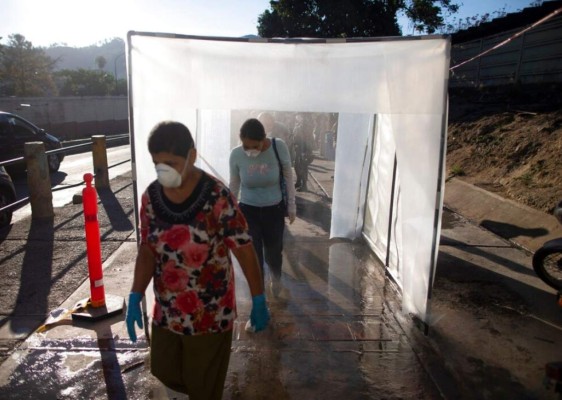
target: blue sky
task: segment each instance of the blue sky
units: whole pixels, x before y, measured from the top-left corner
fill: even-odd
[[[214,36],[224,36],[237,37],[249,34],[256,34],[257,16],[269,7],[269,0],[78,0],[1,0],[2,13],[5,17],[0,25],[1,43],[6,43],[8,34],[20,33],[35,46],[48,46],[55,43],[64,43],[75,47],[87,46],[114,37],[125,37],[128,30]],[[507,12],[514,12],[532,4],[533,0],[457,0],[456,3],[463,3],[456,20],[503,9]],[[411,33],[411,28],[407,26],[405,18],[400,20],[404,34]]]

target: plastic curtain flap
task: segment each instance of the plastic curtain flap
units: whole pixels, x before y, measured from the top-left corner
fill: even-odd
[[[372,138],[373,116],[365,114],[340,114],[338,121],[338,139],[336,149],[336,167],[334,177],[334,193],[332,203],[331,237],[354,238],[360,236],[363,223],[363,218],[368,172],[367,163],[370,159]],[[337,168],[344,163],[345,168]],[[345,192],[345,196],[336,195]]]
[[[137,211],[142,193],[155,176],[151,159],[146,148],[148,134],[155,124],[168,118],[185,123],[196,137],[201,167],[211,172],[215,170],[225,178],[228,153],[233,144],[227,113],[233,110],[264,110],[338,113],[341,127],[337,139],[331,234],[352,239],[360,235],[363,226],[370,241],[383,251],[387,240],[390,209],[393,228],[390,259],[403,292],[404,309],[425,321],[430,280],[434,266],[432,243],[438,243],[439,233],[435,223],[438,178],[442,171],[439,154],[443,131],[450,47],[449,38],[441,36],[313,43],[292,40],[280,41],[205,38],[170,34],[129,32],[128,39],[129,100]],[[389,182],[394,154],[397,160],[398,183],[392,208],[389,195]],[[374,132],[384,132],[379,140],[370,140]],[[354,177],[353,182],[343,183],[342,178]],[[373,160],[382,170],[373,172]],[[376,143],[377,148],[370,149],[369,143]]]
[[[199,110],[197,114],[198,119],[196,138],[196,144],[199,162],[197,166],[221,180],[227,187],[229,183],[229,156],[231,148],[231,144],[229,140],[216,140],[216,138],[221,138],[225,132],[230,132],[230,110]]]
[[[395,170],[396,147],[392,133],[391,119],[389,115],[378,115],[369,176],[368,189],[365,208],[365,222],[363,228],[363,235],[374,252],[383,263],[387,262],[386,267],[397,283],[402,287],[402,273],[400,265],[401,256],[397,252],[402,249],[400,218],[398,203],[400,202],[400,176],[397,165]]]

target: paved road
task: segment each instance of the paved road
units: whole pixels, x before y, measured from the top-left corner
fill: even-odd
[[[53,188],[53,207],[60,207],[71,202],[74,194],[81,192],[83,185],[83,175],[87,172],[93,172],[92,152],[67,155],[61,165],[60,170],[51,174],[51,180]],[[131,165],[130,161],[131,157],[130,147],[129,144],[107,149],[107,153],[110,179],[117,176],[122,175],[131,170]],[[25,172],[14,176],[13,178],[17,193],[18,200],[29,196]],[[28,204],[23,207],[15,211],[13,215],[13,223],[23,219],[31,214],[31,206]]]

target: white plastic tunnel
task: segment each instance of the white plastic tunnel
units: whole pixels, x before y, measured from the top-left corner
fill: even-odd
[[[175,120],[185,123],[195,136],[201,167],[222,179],[228,177],[228,161],[230,150],[238,141],[231,132],[233,110],[263,110],[338,113],[338,129],[332,210],[331,237],[354,239],[362,235],[402,289],[403,310],[427,323],[439,241],[444,182],[443,177],[446,145],[447,85],[450,56],[450,39],[445,36],[333,40],[299,39],[280,40],[216,38],[141,32],[128,32],[128,60],[131,137],[137,211],[142,192],[155,177],[146,145],[148,132],[161,120]]]

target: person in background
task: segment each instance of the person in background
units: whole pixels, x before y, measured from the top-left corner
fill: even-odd
[[[325,137],[326,133],[330,131],[329,120],[329,115],[325,113],[317,114],[314,123],[313,134],[315,145],[315,150],[318,150],[321,156],[324,156],[324,147]]]
[[[314,159],[313,154],[314,142],[313,131],[309,117],[300,113],[295,116],[295,124],[293,132],[293,145],[294,165],[296,176],[296,182],[295,186],[298,191],[307,191],[308,172],[308,168]]]
[[[171,390],[188,394],[190,399],[221,399],[229,362],[236,309],[234,269],[229,251],[237,258],[248,283],[252,297],[251,324],[255,332],[265,329],[269,320],[260,268],[246,221],[230,191],[219,180],[194,166],[197,154],[191,134],[186,126],[178,122],[166,121],[156,125],[150,133],[147,145],[156,169],[157,179],[151,183],[142,195],[140,217],[140,244],[135,266],[133,283],[127,306],[126,323],[130,340],[136,342],[135,324],[143,329],[140,302],[149,283],[153,278],[155,300],[150,347],[150,372]]]
[[[258,119],[264,127],[267,137],[271,138],[274,137],[282,139],[289,149],[291,146],[291,133],[287,126],[281,122],[276,120],[272,114],[267,112],[263,112],[258,115]]]
[[[269,267],[273,294],[277,295],[281,287],[283,238],[285,225],[285,206],[282,200],[282,194],[280,186],[280,173],[284,177],[286,184],[288,199],[287,207],[289,222],[293,223],[296,217],[295,190],[293,184],[291,161],[288,148],[283,140],[266,137],[264,126],[259,120],[251,118],[245,121],[240,128],[240,139],[242,144],[231,151],[229,163],[230,167],[230,188],[235,197],[239,197],[240,207],[248,222],[253,241],[264,276],[264,259]],[[282,168],[282,172],[273,147],[274,139]]]

